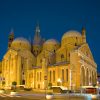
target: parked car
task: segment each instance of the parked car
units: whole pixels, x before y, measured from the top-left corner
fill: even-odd
[[[63,86],[52,86],[53,92],[54,93],[67,93],[68,92],[68,88]]]

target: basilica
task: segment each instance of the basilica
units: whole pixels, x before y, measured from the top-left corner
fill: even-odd
[[[97,66],[94,60],[92,53],[86,40],[86,29],[82,28],[81,32],[75,31],[77,30],[72,30],[65,32],[61,38],[61,43],[54,39],[54,38],[46,40],[43,39],[40,34],[40,28],[38,24],[36,27],[34,38],[32,41],[28,41],[28,40],[22,37],[14,38],[14,32],[12,31],[10,32],[9,37],[7,51],[3,57],[3,58],[0,64],[1,65],[1,69],[0,76],[2,77],[2,81],[5,81],[5,87],[10,87],[14,81],[17,82],[17,85],[23,85],[27,88],[37,89],[41,89],[42,90],[47,88],[50,83],[53,86],[63,86],[68,88],[69,89],[73,89],[78,90],[82,86],[92,85],[96,84],[97,80]]]

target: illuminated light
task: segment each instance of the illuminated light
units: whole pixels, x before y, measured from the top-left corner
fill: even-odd
[[[60,78],[56,81],[62,83],[62,80]]]
[[[97,97],[97,95],[95,95],[91,94],[92,99],[96,99]]]
[[[89,85],[91,86],[92,84],[90,81]]]
[[[99,84],[98,80],[97,82],[97,86]]]
[[[44,81],[43,84],[44,86]]]

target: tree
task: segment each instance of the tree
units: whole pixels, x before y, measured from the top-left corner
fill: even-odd
[[[15,82],[14,80],[12,83],[13,86],[16,86],[17,84],[16,80]]]
[[[2,81],[2,86],[4,89],[5,83],[5,81]]]
[[[14,81],[12,83],[13,90],[16,91],[16,87],[17,83],[18,82]]]
[[[48,83],[48,89],[51,89],[52,87],[52,83]]]

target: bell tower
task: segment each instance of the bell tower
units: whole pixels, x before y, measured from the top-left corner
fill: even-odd
[[[33,53],[36,58],[37,56],[41,51],[42,47],[42,40],[40,34],[40,28],[38,23],[35,30],[35,33],[33,43]]]
[[[12,28],[8,38],[8,48],[12,47],[11,46],[11,44],[14,39],[14,32]]]

